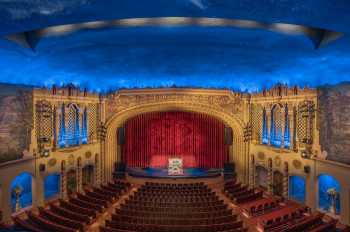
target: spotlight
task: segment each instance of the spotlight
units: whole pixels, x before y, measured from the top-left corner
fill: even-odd
[[[301,156],[303,159],[309,159],[310,158],[311,154],[310,154],[306,151],[302,151]]]
[[[49,157],[50,153],[48,149],[44,149],[41,154],[41,157],[45,157],[45,158]]]

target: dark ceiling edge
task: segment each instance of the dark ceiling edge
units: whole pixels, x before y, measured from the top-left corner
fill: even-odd
[[[95,31],[103,29],[120,28],[124,28],[164,26],[171,26],[184,27],[188,26],[209,27],[227,27],[251,29],[261,29],[289,35],[304,35],[312,41],[315,49],[321,48],[338,39],[344,35],[343,33],[325,29],[293,24],[277,23],[263,23],[258,21],[218,18],[208,18],[202,17],[198,18],[188,17],[157,17],[153,18],[133,18],[102,21],[97,21],[53,26],[35,30],[22,32],[5,36],[4,38],[34,51],[41,38],[48,37],[66,35],[86,30]]]

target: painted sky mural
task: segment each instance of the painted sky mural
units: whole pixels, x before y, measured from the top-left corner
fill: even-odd
[[[137,5],[134,1],[105,1],[104,5],[111,4],[108,10],[96,1],[83,0],[75,1],[58,0],[54,1],[0,0],[0,35],[53,25],[90,20],[134,17],[179,16],[233,17],[278,22],[296,23],[327,28],[344,32],[344,37],[316,51],[309,40],[304,36],[285,35],[263,30],[241,29],[219,27],[155,27],[123,28],[95,31],[84,31],[65,36],[46,38],[40,42],[35,52],[21,47],[6,40],[0,40],[0,82],[41,86],[61,85],[71,83],[97,91],[107,91],[121,88],[164,87],[177,86],[181,87],[224,88],[243,91],[257,91],[277,83],[314,87],[327,84],[335,84],[350,80],[350,44],[346,26],[350,19],[350,15],[345,13],[350,9],[350,4],[346,1],[340,1],[331,5],[325,1],[284,1],[278,2],[270,0],[260,1],[241,1],[235,4],[230,1],[200,0],[177,0],[170,4],[164,5],[164,1],[137,1]]]

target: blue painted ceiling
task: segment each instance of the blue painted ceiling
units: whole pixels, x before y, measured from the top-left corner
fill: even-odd
[[[316,51],[305,36],[285,35],[263,30],[229,28],[225,27],[157,27],[119,28],[95,31],[84,31],[64,36],[45,38],[39,43],[35,53],[6,40],[0,40],[0,82],[39,85],[59,84],[72,82],[96,90],[105,90],[118,88],[176,86],[212,88],[227,88],[252,91],[281,82],[293,85],[306,85],[314,87],[324,84],[334,84],[344,81],[350,81],[350,46],[348,33],[350,32],[350,2],[346,0],[329,1],[323,0],[171,0],[116,0],[110,1],[81,0],[0,0],[0,36],[49,26],[98,20],[131,18],[180,16],[187,17],[210,17],[257,20],[268,23],[279,22],[297,24],[334,30],[345,33],[344,37]]]

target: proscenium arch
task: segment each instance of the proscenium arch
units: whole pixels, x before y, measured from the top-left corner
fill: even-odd
[[[102,150],[104,159],[102,166],[104,171],[102,181],[107,182],[111,180],[114,166],[115,163],[121,155],[117,143],[117,128],[121,126],[129,119],[141,114],[152,112],[179,111],[201,113],[211,116],[218,119],[228,126],[232,128],[233,136],[233,143],[230,160],[232,160],[235,164],[239,180],[246,182],[248,175],[248,165],[249,161],[247,152],[248,152],[247,146],[249,146],[249,143],[244,141],[243,124],[240,120],[223,110],[219,110],[207,104],[198,104],[190,103],[169,102],[165,103],[154,103],[137,105],[121,111],[113,115],[105,124],[107,130],[106,132],[106,136]]]

